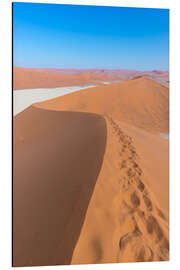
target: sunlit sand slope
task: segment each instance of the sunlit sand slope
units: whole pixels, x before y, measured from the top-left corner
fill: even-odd
[[[169,152],[169,141],[159,135],[169,131],[169,89],[156,82],[146,78],[139,78],[129,81],[92,88],[36,104],[17,115],[14,120],[14,227],[14,265],[34,265],[104,263],[150,261],[169,260],[169,166],[168,162]]]
[[[80,236],[73,253],[71,264],[94,263],[148,261],[169,260],[169,224],[168,220],[169,210],[169,149],[168,140],[160,137],[159,132],[168,132],[169,124],[169,89],[147,78],[140,78],[134,80],[106,86],[97,87],[45,102],[36,104],[35,106],[52,110],[71,110],[78,111],[95,112],[103,115],[106,121],[107,129],[107,144],[102,167],[87,212]]]
[[[169,127],[169,89],[156,82],[146,78],[138,78],[138,79],[107,85],[100,86],[85,90],[82,92],[76,92],[66,96],[50,100],[46,102],[37,104],[36,106],[52,110],[68,110],[88,112],[95,112],[104,115],[111,115],[113,118],[147,130],[151,132],[155,132],[168,133]]]
[[[94,192],[90,202],[83,227],[71,261],[72,264],[93,263],[131,262],[169,260],[168,199],[168,161],[161,156],[165,155],[168,156],[168,146],[164,145],[164,141],[160,138],[158,146],[156,143],[156,137],[151,144],[142,131],[136,131],[139,136],[137,140],[135,139],[136,133],[126,126],[126,128],[110,117],[107,117],[107,145],[102,168],[96,184]],[[151,147],[154,155],[147,156],[142,150],[151,152]],[[153,167],[154,171],[148,169],[147,163],[150,163],[149,168]],[[163,149],[160,154],[157,153]],[[155,157],[156,154],[160,156]],[[141,135],[141,140],[139,141]]]

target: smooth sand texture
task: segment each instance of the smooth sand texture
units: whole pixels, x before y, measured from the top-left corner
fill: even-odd
[[[73,112],[62,112],[48,111],[41,109],[31,107],[15,117],[14,122],[14,158],[13,209],[13,266],[70,264],[74,248],[79,236],[86,212],[101,166],[105,149],[106,141],[106,121],[100,116],[93,114]]]
[[[15,133],[14,184],[14,265],[76,264],[151,261],[169,260],[169,166],[168,162],[169,154],[168,140],[161,137],[160,133],[168,133],[169,127],[169,89],[156,82],[146,78],[139,78],[130,81],[95,87],[36,104],[17,115],[14,120]],[[82,188],[74,191],[74,185],[77,181]],[[71,209],[72,204],[77,211]]]
[[[169,89],[166,87],[156,82],[146,78],[138,78],[138,79],[107,85],[100,86],[85,90],[82,92],[75,92],[69,95],[47,101],[47,102],[36,104],[37,107],[53,110],[66,110],[88,112],[94,112],[103,115],[111,115],[113,118],[147,130],[151,132],[168,133],[169,129]]]

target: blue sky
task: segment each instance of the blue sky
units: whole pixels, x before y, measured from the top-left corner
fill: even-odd
[[[13,45],[14,65],[24,67],[57,68],[96,68],[150,70],[169,70],[169,10],[161,9],[130,8],[112,7],[63,5],[57,4],[46,4],[24,3],[17,2],[13,4]]]

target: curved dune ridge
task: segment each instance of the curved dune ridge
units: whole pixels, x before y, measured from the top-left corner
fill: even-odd
[[[145,147],[150,151],[151,147],[157,147],[157,144],[149,145],[146,136],[141,137],[141,145],[136,144],[134,137],[128,135],[128,126],[126,126],[126,132],[124,132],[124,128],[110,117],[106,117],[107,131],[107,144],[103,164],[87,212],[84,224],[71,261],[72,264],[109,263],[169,260],[168,209],[168,193],[168,180],[163,178],[163,174],[159,178],[158,170],[149,172],[147,167],[143,161],[146,157],[140,149]],[[160,137],[158,150],[156,148],[155,154],[165,147],[168,153],[168,145],[164,145],[164,141]],[[160,168],[166,170],[168,164],[167,161],[159,160]],[[159,198],[159,194],[162,193],[162,184],[166,194],[165,202],[163,197]],[[155,165],[156,160],[153,160],[153,156],[149,156],[147,161]],[[159,181],[160,189],[155,185],[156,181]]]
[[[52,110],[67,110],[87,112],[94,112],[103,115],[111,115],[113,118],[147,130],[151,132],[169,133],[169,88],[147,78],[142,77],[135,80],[131,80],[123,82],[100,86],[85,90],[82,92],[77,92],[47,101],[48,102],[37,103],[36,106]]]
[[[169,127],[168,111],[169,105],[169,89],[147,78],[138,78],[134,80],[91,88],[47,101],[35,104],[19,114],[14,119],[14,199],[13,250],[14,266],[66,264],[81,264],[150,261],[169,260],[169,140],[162,138],[160,133],[168,133]]]

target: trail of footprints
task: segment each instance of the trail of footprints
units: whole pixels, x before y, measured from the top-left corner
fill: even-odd
[[[169,260],[169,243],[155,215],[156,213],[159,221],[159,218],[166,222],[166,218],[162,212],[151,200],[147,188],[143,182],[143,172],[138,163],[138,156],[132,142],[132,138],[125,134],[119,127],[112,118],[107,118],[112,127],[114,132],[118,138],[121,147],[119,154],[121,162],[118,164],[120,171],[120,177],[119,182],[120,186],[120,190],[115,202],[118,213],[117,214],[118,218],[117,223],[120,228],[121,235],[119,241],[119,247],[117,257],[117,261],[125,261],[129,260],[129,253],[132,261],[150,261]]]

